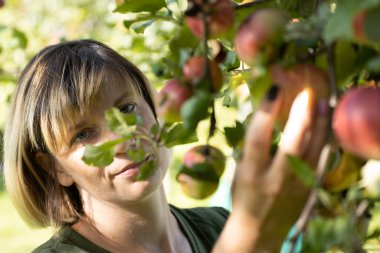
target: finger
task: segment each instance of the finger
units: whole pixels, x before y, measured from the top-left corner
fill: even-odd
[[[311,133],[311,138],[308,149],[306,152],[305,158],[308,162],[313,168],[317,165],[321,151],[323,147],[326,142],[329,129],[331,110],[327,101],[323,100],[318,103],[318,105],[315,117],[315,121],[312,128]]]
[[[310,140],[310,130],[312,125],[314,110],[314,93],[310,88],[306,88],[298,94],[292,105],[289,117],[283,132],[279,146],[279,156],[285,153],[291,155],[300,157],[304,153],[305,149],[309,144]]]
[[[272,139],[272,134],[276,118],[279,112],[282,100],[282,93],[279,88],[280,87],[273,85],[269,90],[266,97],[262,102],[260,106],[254,115],[247,130],[243,153],[243,161],[251,165],[251,167],[255,167],[255,170],[261,170],[265,169],[269,159],[270,148]]]
[[[305,149],[309,143],[310,139],[310,130],[312,123],[314,111],[313,105],[314,103],[314,93],[310,88],[306,88],[302,92],[298,94],[292,105],[288,120],[284,129],[279,146],[268,173],[268,177],[270,177],[275,189],[279,189],[285,185],[291,183],[292,187],[297,187],[298,191],[294,194],[298,194],[304,198],[306,192],[301,190],[302,184],[296,180],[288,181],[290,178],[294,178],[294,175],[290,169],[287,155],[290,155],[298,157],[302,157]]]

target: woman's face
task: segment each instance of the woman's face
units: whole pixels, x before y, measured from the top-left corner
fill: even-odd
[[[96,167],[87,165],[82,159],[86,145],[98,145],[105,142],[119,138],[117,134],[107,129],[107,123],[105,119],[105,111],[112,107],[117,107],[123,112],[134,113],[142,118],[143,126],[138,127],[149,130],[152,125],[156,122],[153,114],[149,106],[141,96],[130,89],[119,79],[114,77],[103,84],[103,93],[99,102],[94,105],[78,122],[73,122],[75,127],[69,128],[68,140],[68,144],[64,151],[54,156],[58,162],[58,179],[62,185],[68,186],[74,183],[80,192],[85,205],[89,205],[95,201],[99,201],[109,203],[117,203],[123,205],[135,203],[144,199],[159,188],[163,180],[167,168],[169,164],[170,155],[167,149],[162,147],[154,153],[154,149],[146,141],[142,141],[142,146],[147,153],[153,152],[156,160],[157,168],[154,174],[145,180],[138,181],[137,177],[139,170],[139,166],[127,158],[125,152],[133,146],[133,141],[129,141],[119,144],[115,148],[115,156],[113,162],[109,165],[103,168]]]

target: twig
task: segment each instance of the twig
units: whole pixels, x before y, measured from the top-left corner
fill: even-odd
[[[318,163],[317,168],[317,186],[318,188],[321,184],[324,176],[327,169],[327,165],[329,161],[329,156],[336,148],[332,127],[331,129],[332,108],[335,108],[337,101],[337,87],[335,75],[335,57],[334,53],[335,43],[327,46],[328,73],[328,79],[330,91],[329,104],[330,108],[329,115],[330,123],[328,127],[327,143],[322,150]],[[296,223],[296,231],[290,240],[291,244],[291,251],[289,252],[294,252],[295,248],[295,243],[300,234],[305,230],[315,207],[318,202],[317,188],[312,190],[310,194],[306,204],[299,218]]]
[[[333,44],[327,46],[327,54],[328,68],[327,72],[328,72],[329,85],[330,91],[330,95],[329,104],[331,108],[335,108],[338,98],[338,91],[336,82],[335,67],[335,57],[334,53],[335,43],[331,43]]]
[[[295,244],[299,236],[306,228],[315,207],[318,202],[318,195],[316,189],[313,189],[310,194],[306,204],[302,212],[295,225],[296,229],[295,233],[292,236],[289,241],[291,242],[291,248],[290,252],[295,252]],[[326,171],[328,162],[330,157],[330,155],[334,148],[331,143],[327,143],[324,147],[321,152],[320,158],[318,162],[317,169],[317,187],[322,184],[322,180]]]
[[[236,4],[235,6],[235,10],[242,9],[242,8],[246,8],[260,4],[268,2],[273,2],[270,0],[256,0],[248,3],[240,4]]]

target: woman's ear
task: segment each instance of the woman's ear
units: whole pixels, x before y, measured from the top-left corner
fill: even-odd
[[[50,155],[46,153],[42,152],[37,152],[35,156],[37,162],[44,170],[48,172],[51,169],[55,169],[56,173],[57,179],[62,186],[67,186],[65,187],[71,186],[74,182],[71,176],[56,162],[54,162]]]

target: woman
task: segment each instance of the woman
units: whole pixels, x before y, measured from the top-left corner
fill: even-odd
[[[144,180],[136,180],[140,164],[133,163],[125,155],[126,150],[135,147],[133,140],[116,145],[114,162],[104,168],[99,168],[85,164],[82,159],[86,144],[95,145],[118,138],[117,134],[107,129],[104,112],[111,107],[117,107],[120,111],[139,115],[142,119],[141,130],[148,129],[157,121],[151,87],[142,73],[131,63],[111,49],[101,43],[89,40],[62,43],[45,48],[33,58],[22,73],[12,100],[4,136],[5,142],[4,166],[7,189],[17,208],[28,222],[41,226],[54,226],[60,229],[49,241],[37,248],[34,252],[210,252],[212,248],[216,252],[277,252],[287,232],[298,216],[307,196],[307,191],[290,171],[285,155],[290,154],[306,159],[314,167],[325,139],[327,120],[325,113],[316,113],[312,91],[306,91],[297,97],[278,152],[273,159],[269,155],[271,131],[282,101],[282,93],[278,86],[273,86],[257,112],[248,131],[244,149],[244,155],[237,171],[233,210],[229,217],[227,211],[221,208],[179,209],[167,203],[162,183],[170,158],[169,152],[165,147],[155,151],[148,143],[142,142],[143,147],[156,162],[157,168],[154,174]]]

